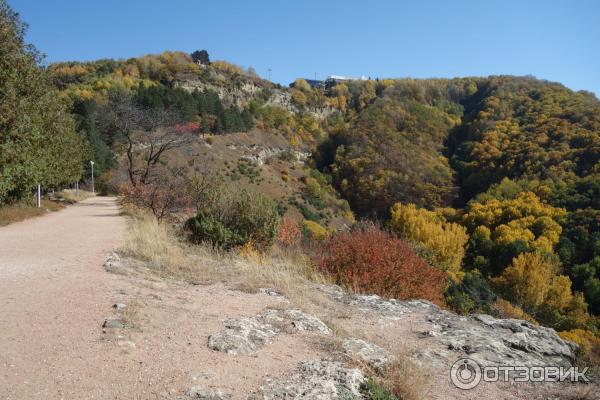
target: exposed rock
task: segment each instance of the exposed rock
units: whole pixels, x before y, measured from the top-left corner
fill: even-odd
[[[102,326],[104,328],[116,329],[120,329],[125,327],[125,323],[120,319],[114,318],[107,318],[104,322]]]
[[[116,344],[122,347],[136,348],[136,344],[133,341],[127,340],[118,340]]]
[[[418,300],[401,301],[393,299],[384,299],[378,296],[349,294],[337,286],[319,284],[318,288],[340,302],[354,307],[370,315],[374,315],[388,320],[390,324],[401,324],[403,319],[409,315],[420,318],[428,327],[416,336],[428,341],[427,348],[418,353],[416,357],[424,357],[438,360],[450,366],[461,353],[473,359],[482,365],[569,366],[575,358],[578,345],[561,339],[553,329],[537,326],[525,321],[510,319],[497,319],[488,315],[460,316],[441,309],[428,301]]]
[[[249,101],[254,98],[261,88],[258,86],[248,82],[243,82],[237,87],[228,87],[223,84],[216,84],[198,79],[189,78],[187,79],[182,79],[174,82],[174,86],[190,92],[199,91],[211,91],[215,92],[226,106],[231,106],[242,107],[246,106]],[[214,80],[225,79],[221,74],[214,74],[211,78]]]
[[[217,388],[207,388],[200,386],[197,386],[190,388],[187,394],[187,399],[217,400],[226,400],[231,398],[231,394],[229,390],[225,389]]]
[[[259,292],[265,294],[269,296],[281,296],[281,294],[274,289],[272,288],[259,288]]]
[[[125,309],[126,308],[126,304],[120,303],[116,303],[112,306],[115,310],[120,311],[121,311]]]
[[[225,322],[226,329],[213,335],[208,338],[208,347],[212,349],[234,355],[246,355],[254,352],[267,343],[280,331],[268,324],[261,323],[257,317],[240,317],[242,318],[230,319]]]
[[[275,336],[283,331],[290,333],[307,331],[325,334],[330,334],[331,330],[321,321],[316,317],[306,314],[299,310],[282,310],[268,309],[255,317],[242,317],[226,320],[224,330],[208,337],[208,348],[234,355],[244,355],[251,354],[272,340]]]
[[[553,329],[534,325],[526,321],[511,319],[497,319],[488,315],[477,315],[466,318],[461,318],[449,313],[439,313],[432,315],[431,321],[441,327],[440,341],[453,350],[463,351],[482,365],[513,365],[536,366],[556,365],[561,366],[570,366],[575,357],[577,346],[571,342],[562,340]]]
[[[297,309],[275,310],[277,309],[268,309],[256,317],[268,324],[276,326],[288,332],[301,332],[305,331],[322,333],[327,335],[331,334],[331,331],[321,320],[314,316],[305,313]]]
[[[353,338],[345,339],[342,345],[346,354],[359,359],[365,362],[372,367],[379,369],[383,369],[393,361],[394,357],[386,350],[376,345],[360,339]]]
[[[320,290],[328,294],[333,298],[340,302],[357,308],[363,311],[368,312],[376,311],[383,316],[399,316],[419,310],[428,309],[439,309],[435,304],[425,300],[416,300],[402,301],[394,299],[384,299],[377,295],[361,295],[346,293],[338,285],[314,285]]]
[[[301,398],[318,400],[341,399],[360,399],[360,385],[364,382],[365,378],[360,370],[345,368],[340,362],[324,360],[318,360],[300,363],[295,374],[291,377],[269,380],[260,388],[259,395],[254,397],[268,400]]]
[[[233,150],[241,150],[245,153],[239,158],[257,166],[263,166],[267,161],[276,157],[283,153],[289,152],[294,161],[303,163],[310,157],[311,153],[308,151],[304,151],[292,150],[289,148],[275,147],[256,144],[247,145],[243,144],[228,144],[227,147]]]
[[[104,264],[103,265],[108,272],[117,272],[121,267],[122,266],[120,257],[117,253],[113,252],[106,259]]]

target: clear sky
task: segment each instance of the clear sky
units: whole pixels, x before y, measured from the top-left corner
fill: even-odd
[[[433,77],[484,76],[496,74],[533,75],[539,78],[560,82],[575,90],[590,90],[600,96],[600,1],[590,0],[553,1],[523,0],[449,0],[445,1],[309,0],[170,0],[7,0],[30,26],[28,40],[47,55],[47,61],[88,60],[103,58],[125,58],[170,50],[192,51],[198,49],[207,49],[212,60],[223,59],[246,67],[251,66],[265,78],[270,67],[272,80],[286,84],[297,77],[322,78],[329,74],[380,77]]]

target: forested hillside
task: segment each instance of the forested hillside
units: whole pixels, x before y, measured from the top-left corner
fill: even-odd
[[[456,281],[447,291],[447,300],[463,311],[488,309],[498,294],[543,323],[564,331],[577,328],[597,330],[598,319],[586,316],[586,310],[597,316],[600,311],[600,102],[592,93],[572,91],[559,84],[523,77],[498,76],[486,78],[415,80],[410,79],[341,83],[329,90],[327,101],[340,111],[336,127],[320,146],[316,161],[322,170],[331,173],[335,185],[359,216],[382,220],[403,237],[413,242],[430,263],[450,272]],[[449,246],[449,242],[462,243],[462,250]],[[455,254],[464,255],[457,263]]]

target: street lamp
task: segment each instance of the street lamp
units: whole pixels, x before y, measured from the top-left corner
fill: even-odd
[[[92,189],[92,193],[94,193],[95,192],[94,187],[94,161],[91,161],[90,159],[91,169],[91,177]]]

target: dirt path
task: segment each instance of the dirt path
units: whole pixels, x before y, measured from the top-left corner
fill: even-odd
[[[56,213],[0,228],[0,399],[71,398],[72,389],[89,374],[93,375],[102,364],[98,325],[106,314],[106,306],[110,307],[111,289],[114,278],[103,270],[102,265],[107,253],[124,237],[126,224],[113,197],[91,198]],[[85,395],[79,398],[92,398]]]
[[[298,362],[319,358],[320,352],[312,348],[313,338],[309,335],[282,335],[255,355],[233,356],[207,348],[208,336],[223,329],[223,319],[256,314],[284,300],[275,296],[239,292],[221,284],[199,286],[159,279],[145,269],[125,268],[119,273],[108,273],[103,266],[106,256],[125,238],[126,222],[113,198],[98,197],[87,200],[57,213],[0,228],[0,400],[25,399],[176,399],[191,386],[222,387],[235,392],[233,399],[241,399],[260,386],[267,376],[277,376],[294,369]],[[123,329],[102,329],[103,320],[110,317],[136,320]],[[111,307],[116,303],[126,304],[125,312],[119,312]]]

